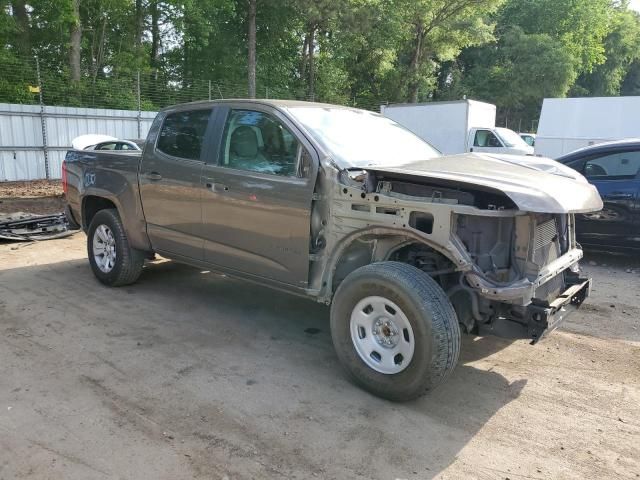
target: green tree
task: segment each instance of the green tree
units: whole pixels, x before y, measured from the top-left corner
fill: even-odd
[[[605,56],[604,40],[610,28],[610,20],[613,13],[613,6],[611,0],[509,0],[500,11],[498,22],[500,32],[515,26],[520,27],[526,34],[546,34],[559,41],[574,58],[576,62],[576,73],[589,72],[596,66],[604,62]]]
[[[581,76],[572,90],[573,94],[595,96],[620,95],[622,84],[632,64],[640,58],[640,20],[638,14],[625,8],[619,8],[613,16],[611,29],[604,41],[605,56],[606,60],[602,63],[594,67],[592,71]]]
[[[573,83],[574,75],[574,59],[566,49],[548,34],[526,34],[519,27],[514,27],[503,35],[497,45],[478,49],[478,57],[482,60],[470,68],[463,82],[463,91],[470,97],[493,102],[501,109],[503,122],[509,123],[510,119],[527,117],[535,114],[541,99],[547,97],[564,97]]]
[[[435,80],[434,67],[436,62],[455,58],[463,48],[488,42],[492,39],[493,25],[485,21],[486,16],[494,11],[500,4],[502,0],[399,0],[395,6],[405,12],[404,22],[406,34],[405,65],[400,66],[405,70],[407,101],[417,103],[422,86],[426,90],[432,89]]]
[[[0,0],[0,67],[7,73],[0,78],[0,101],[34,102],[37,98],[27,88],[35,82],[34,54],[41,60],[45,102],[83,106],[137,108],[137,78],[139,73],[142,105],[151,108],[214,96],[245,96],[255,76],[255,95],[315,99],[376,109],[383,102],[413,101],[474,96],[498,104],[503,118],[533,118],[543,97],[576,94],[596,95],[639,92],[638,16],[628,10],[627,0],[157,0]],[[255,3],[255,43],[249,12]]]

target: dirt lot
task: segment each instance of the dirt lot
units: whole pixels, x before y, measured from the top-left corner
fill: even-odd
[[[447,384],[420,401],[396,405],[366,394],[345,380],[330,344],[327,307],[166,261],[150,263],[136,286],[110,290],[96,283],[87,265],[83,233],[70,238],[26,245],[0,244],[0,479],[240,479],[263,478],[408,479],[637,479],[640,473],[640,266],[624,258],[594,257],[596,265],[584,264],[597,283],[589,303],[563,328],[536,346],[494,338],[465,337],[461,363]]]
[[[41,214],[49,214],[62,212],[64,208],[64,203],[62,185],[59,180],[37,180],[35,181],[13,182],[0,182],[0,213],[10,213],[21,212]]]

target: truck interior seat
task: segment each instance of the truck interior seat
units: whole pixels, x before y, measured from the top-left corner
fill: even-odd
[[[244,158],[253,158],[257,156],[258,150],[258,141],[257,136],[253,129],[248,126],[240,126],[234,130],[231,136],[230,151],[233,155]]]

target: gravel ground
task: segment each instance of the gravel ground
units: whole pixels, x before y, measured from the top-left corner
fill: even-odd
[[[103,288],[93,277],[86,261],[85,236],[79,233],[70,238],[39,243],[0,245],[0,479],[252,479],[256,478],[415,479],[636,479],[640,477],[640,266],[623,257],[593,257],[584,267],[596,279],[592,298],[565,326],[534,347],[520,341],[464,336],[461,363],[445,386],[417,401],[397,405],[374,397],[345,381],[330,343],[327,307],[160,259],[148,265],[137,285],[118,289]]]

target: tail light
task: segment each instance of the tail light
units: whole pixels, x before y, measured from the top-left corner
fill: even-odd
[[[62,175],[61,173],[62,185],[64,194],[66,195],[68,191],[68,187],[67,170],[66,163],[64,160],[62,163]]]

